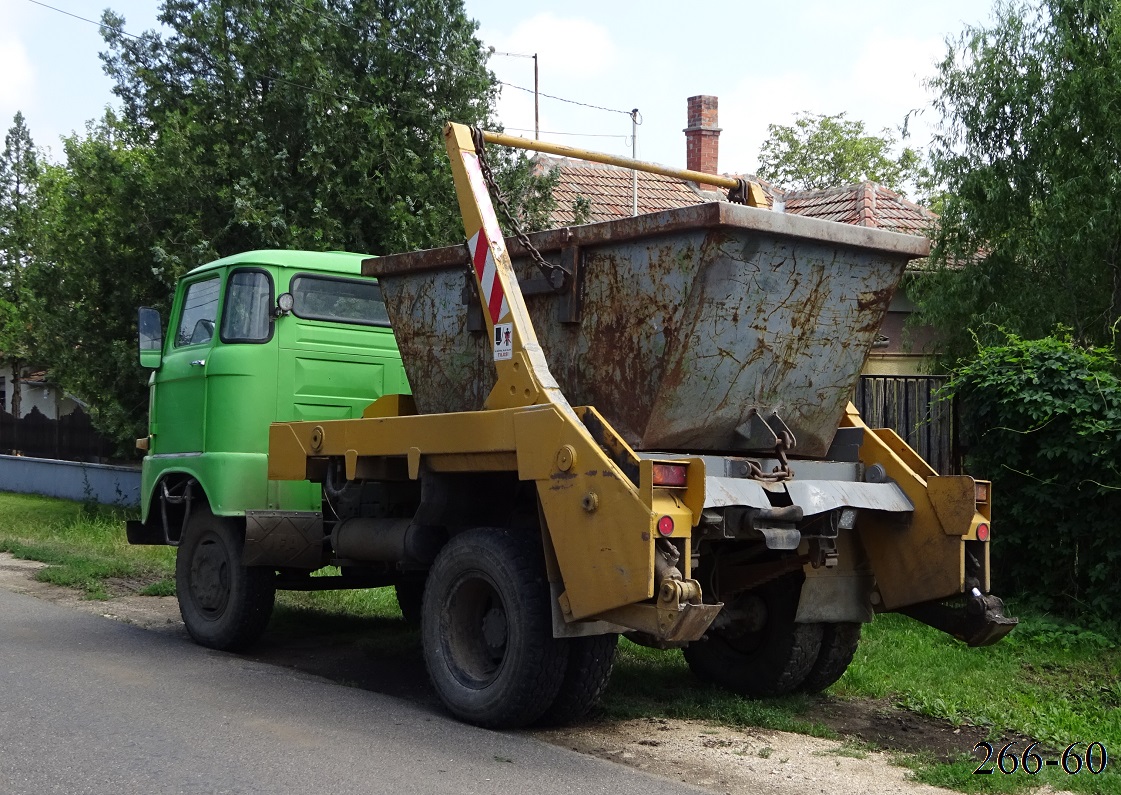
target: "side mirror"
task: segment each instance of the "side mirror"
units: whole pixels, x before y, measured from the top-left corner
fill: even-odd
[[[163,341],[162,322],[158,311],[148,307],[140,307],[138,315],[139,359],[142,367],[153,369],[157,369],[161,366]]]

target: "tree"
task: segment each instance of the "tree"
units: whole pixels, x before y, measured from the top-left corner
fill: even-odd
[[[999,328],[1029,339],[1046,336],[1058,323],[1072,328],[1076,343],[1112,345],[1121,307],[1121,147],[1116,108],[1121,106],[1121,6],[1104,0],[1020,0],[999,3],[989,27],[970,27],[949,48],[931,83],[943,124],[931,151],[934,172],[947,191],[934,251],[935,270],[914,285],[921,318],[941,330],[950,360],[974,349],[974,335],[983,343],[1000,340]]]
[[[899,141],[891,130],[885,128],[880,136],[866,134],[864,122],[847,119],[845,113],[828,116],[802,112],[793,125],[768,125],[769,134],[760,151],[759,176],[792,189],[821,189],[868,181],[872,181],[902,193],[907,186],[922,180],[924,169],[921,155],[917,150],[905,147],[898,155],[893,154]]]
[[[200,209],[194,224],[216,253],[223,255],[259,247],[333,248],[388,253],[456,241],[463,235],[440,130],[447,119],[476,125],[489,121],[495,98],[495,82],[486,67],[487,53],[457,0],[165,0],[159,20],[172,30],[166,38],[151,32],[138,40],[123,33],[124,19],[108,12],[103,17],[109,49],[102,57],[123,103],[123,117],[135,144],[152,146],[161,165],[183,170]]]
[[[37,356],[49,366],[53,379],[88,404],[99,430],[121,441],[122,452],[132,445],[127,442],[144,434],[147,403],[146,381],[138,367],[136,348],[136,310],[141,304],[168,309],[174,282],[190,250],[206,251],[206,241],[189,237],[180,230],[189,229],[193,209],[169,205],[167,199],[182,188],[182,174],[156,167],[151,149],[129,145],[122,122],[109,112],[98,124],[88,123],[86,134],[64,140],[66,164],[47,167],[40,182],[41,219],[39,255],[25,273],[27,304]],[[172,246],[182,250],[176,256],[166,252]]]
[[[21,378],[30,355],[23,278],[23,274],[33,255],[38,228],[37,184],[40,176],[39,158],[22,113],[18,111],[6,136],[4,148],[0,158],[0,360],[6,361],[12,368],[12,413],[18,418],[21,413]]]
[[[1121,556],[1112,540],[1121,501],[1121,369],[1113,349],[1079,346],[1062,332],[1057,336],[1028,341],[1014,335],[1001,335],[996,344],[977,350],[955,373],[948,385],[963,401],[961,432],[969,447],[969,471],[993,481],[993,492],[999,496],[1000,524],[993,541],[993,572],[1003,588],[1029,594],[1044,609],[1113,617],[1121,607],[1121,592],[1114,586],[1121,574]]]

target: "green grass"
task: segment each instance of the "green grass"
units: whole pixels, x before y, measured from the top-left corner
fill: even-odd
[[[160,595],[167,593],[167,584],[174,573],[174,550],[166,547],[135,547],[128,545],[123,528],[127,513],[117,509],[103,508],[90,509],[81,503],[29,495],[0,493],[0,550],[21,558],[48,563],[36,576],[38,580],[82,590],[89,599],[108,599],[115,588],[131,586],[156,590]]]
[[[867,626],[852,666],[829,693],[837,699],[882,699],[924,715],[956,724],[983,726],[992,740],[1008,735],[1040,741],[1040,755],[1055,758],[1072,742],[1100,742],[1121,758],[1121,633],[1111,629],[1094,631],[1024,609],[1019,628],[992,648],[970,649],[939,632],[899,615],[883,615]],[[174,594],[174,550],[162,547],[130,547],[124,537],[122,512],[111,510],[88,511],[79,503],[32,496],[0,493],[0,550],[49,564],[37,574],[42,580],[77,588],[91,598],[108,598],[117,579],[127,581],[145,595]],[[614,678],[604,700],[604,715],[614,719],[643,718],[692,719],[738,727],[758,727],[832,737],[829,729],[805,717],[814,700],[804,696],[752,701],[704,684],[693,678],[680,652],[652,650],[621,640]],[[417,631],[402,622],[392,588],[356,591],[281,592],[269,633],[335,633],[340,642],[356,642],[375,654],[392,655],[417,648]],[[1121,795],[1121,779],[1112,764],[1104,775],[1066,774],[1061,768],[1045,767],[1036,777],[1023,773],[974,775],[981,758],[963,746],[961,759],[950,765],[920,755],[900,757],[919,781],[967,792],[1023,792],[1044,783],[1067,791]],[[1012,747],[1012,753],[1023,754],[1023,744]]]
[[[605,696],[603,710],[607,717],[618,719],[647,718],[671,718],[704,720],[735,727],[758,727],[828,737],[835,736],[828,728],[801,718],[809,703],[809,698],[801,695],[757,701],[742,698],[717,687],[704,684],[692,676],[680,650],[657,650],[636,645],[625,639],[621,639],[611,684]]]
[[[971,724],[988,728],[989,740],[1015,736],[1041,742],[1036,752],[1055,758],[1072,743],[1102,742],[1110,752],[1121,753],[1121,649],[1118,639],[1034,612],[1020,615],[1021,625],[999,644],[973,650],[928,627],[898,615],[882,615],[866,628],[854,662],[832,692],[840,698],[886,698],[912,711],[960,725]],[[1025,773],[978,775],[972,773],[983,758],[965,749],[961,761],[952,765],[918,761],[916,777],[928,783],[974,792],[1020,791],[1043,783],[1077,792],[1121,793],[1121,776],[1112,765],[1103,775],[1065,773],[1061,768],[1046,767],[1035,777]],[[1024,754],[1026,742],[1011,747],[1010,753]],[[1084,745],[1074,752],[1086,754]]]

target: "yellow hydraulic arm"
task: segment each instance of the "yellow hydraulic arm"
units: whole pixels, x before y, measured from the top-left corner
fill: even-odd
[[[560,604],[566,617],[581,618],[596,615],[670,639],[698,638],[717,611],[701,604],[699,584],[688,578],[688,562],[680,577],[656,579],[655,539],[684,539],[683,558],[688,558],[688,533],[699,520],[703,502],[704,465],[699,459],[686,462],[688,478],[685,488],[675,492],[654,488],[654,462],[640,459],[592,408],[573,409],[558,387],[540,347],[496,217],[480,161],[482,139],[498,140],[506,136],[478,132],[457,124],[447,124],[444,132],[485,324],[493,351],[498,382],[484,404],[488,410],[540,405],[550,410],[520,413],[515,421],[520,476],[537,481],[541,508],[565,588]],[[635,612],[630,606],[652,597],[658,587],[658,613]],[[602,438],[594,438],[584,420],[591,417]],[[632,481],[626,470],[639,472],[638,483]]]
[[[525,304],[490,197],[484,169],[483,140],[498,137],[449,123],[444,132],[466,235],[467,247],[497,378],[482,411],[405,416],[407,401],[387,395],[370,407],[363,419],[273,424],[270,430],[269,477],[281,480],[322,479],[323,461],[343,458],[347,479],[361,478],[378,469],[377,460],[405,459],[408,477],[415,479],[423,472],[516,471],[519,480],[536,482],[550,579],[556,587],[558,612],[564,623],[596,619],[647,633],[663,642],[699,640],[721,607],[702,603],[700,585],[691,577],[690,537],[704,506],[705,469],[700,458],[640,459],[593,407],[571,407],[550,371]],[[661,475],[672,470],[672,484]]]

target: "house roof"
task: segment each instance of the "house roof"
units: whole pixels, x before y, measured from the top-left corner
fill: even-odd
[[[788,190],[753,175],[742,175],[761,185],[772,208],[786,213],[910,234],[924,235],[938,217],[933,212],[876,183],[868,182],[820,190]],[[560,170],[558,182],[552,193],[557,206],[551,217],[554,227],[575,225],[575,202],[579,196],[591,202],[585,224],[632,216],[632,170],[564,158],[538,156],[537,163],[542,170]],[[723,193],[694,183],[660,175],[638,172],[639,213],[649,213],[717,200],[724,200]]]
[[[559,157],[539,156],[536,160],[539,170],[560,172],[559,180],[553,191],[556,208],[551,216],[554,226],[575,225],[575,210],[577,199],[583,197],[590,201],[590,213],[584,223],[607,221],[632,216],[634,171],[611,166]],[[638,211],[643,214],[695,205],[706,200],[692,183],[670,177],[638,171]]]
[[[933,212],[876,183],[864,182],[857,184],[821,190],[788,191],[783,194],[784,209],[787,213],[916,235],[926,234],[937,217]]]

